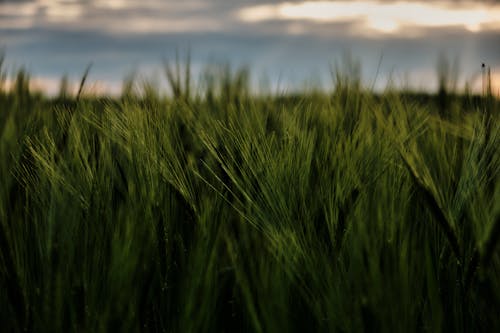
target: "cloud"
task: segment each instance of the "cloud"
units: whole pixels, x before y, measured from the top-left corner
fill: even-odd
[[[383,62],[380,71],[380,83],[394,71],[407,72],[428,87],[434,84],[435,66],[439,52],[447,51],[451,58],[459,54],[464,78],[474,76],[482,60],[498,69],[500,65],[500,50],[498,5],[491,3],[456,2],[451,6],[442,1],[428,2],[377,1],[369,0],[351,2],[247,0],[187,0],[183,1],[141,0],[98,0],[76,1],[48,0],[5,2],[0,0],[0,49],[6,47],[8,66],[26,65],[35,76],[58,78],[65,74],[78,76],[90,61],[95,62],[91,73],[94,79],[104,82],[117,82],[137,67],[161,69],[161,57],[172,58],[176,49],[192,48],[193,66],[201,67],[211,61],[249,65],[256,76],[263,73],[286,82],[298,82],[317,72],[324,82],[331,82],[328,72],[329,63],[341,57],[344,50],[350,50],[355,58],[362,61],[367,79],[371,80],[377,68],[379,58],[383,53]],[[361,4],[372,4],[370,14]]]
[[[478,32],[485,28],[500,30],[500,5],[489,5],[470,2],[463,2],[455,3],[439,1],[430,2],[414,1],[382,2],[382,1],[308,1],[297,3],[284,2],[277,4],[252,6],[241,9],[238,13],[238,17],[244,21],[255,23],[274,20],[289,21],[303,20],[324,23],[355,22],[358,30],[364,30],[382,33],[396,33],[405,28],[428,28],[461,27],[471,32]]]
[[[0,2],[0,29],[23,29],[49,27],[63,29],[87,31],[92,30],[99,30],[105,32],[128,34],[137,33],[193,31],[214,30],[221,21],[219,16],[209,11],[210,1],[197,1],[189,0],[182,2],[151,0],[136,1],[130,0],[90,0],[86,1],[78,0],[37,0],[28,2]]]
[[[276,34],[314,34],[335,26],[342,27],[345,35],[377,36],[381,34],[400,34],[411,35],[427,33],[426,29],[441,29],[451,27],[472,32],[487,30],[500,31],[500,5],[483,2],[462,1],[458,2],[434,1],[378,1],[374,0],[356,1],[263,1],[237,0],[233,1],[211,0],[195,0],[173,1],[151,0],[37,0],[33,1],[0,2],[0,29],[23,29],[48,27],[75,31],[98,31],[117,35],[160,33],[206,32],[228,32]]]

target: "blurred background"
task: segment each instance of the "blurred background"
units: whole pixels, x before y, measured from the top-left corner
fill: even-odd
[[[139,79],[151,79],[161,85],[165,84],[163,61],[175,61],[176,51],[183,60],[189,50],[195,80],[209,64],[230,64],[233,68],[246,67],[250,70],[252,88],[257,92],[287,92],[305,88],[331,89],[333,85],[331,69],[361,63],[361,70],[352,75],[359,75],[364,85],[380,91],[389,85],[407,89],[436,91],[438,84],[438,72],[446,67],[459,91],[468,82],[473,91],[481,92],[481,63],[490,67],[494,95],[500,91],[500,4],[489,1],[358,1],[194,0],[174,1],[148,0],[59,0],[11,1],[0,0],[0,48],[5,54],[5,65],[11,74],[23,67],[32,75],[35,87],[51,94],[57,94],[63,75],[76,84],[90,62],[92,66],[88,79],[94,92],[115,94],[121,90],[123,79],[132,75]]]

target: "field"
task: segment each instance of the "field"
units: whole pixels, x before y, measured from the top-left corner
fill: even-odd
[[[224,71],[207,79],[203,89],[194,91],[188,75],[172,66],[166,68],[172,94],[162,97],[152,85],[142,84],[137,92],[128,81],[120,97],[106,98],[85,94],[85,76],[78,95],[62,93],[52,99],[29,90],[29,75],[20,70],[10,91],[0,88],[0,322],[3,332],[241,332],[423,332],[500,332],[500,150],[500,102],[489,94],[482,96],[450,91],[445,84],[437,95],[390,90],[378,94],[362,87],[349,73],[335,72],[336,86],[332,91],[268,96],[250,94],[246,71]]]

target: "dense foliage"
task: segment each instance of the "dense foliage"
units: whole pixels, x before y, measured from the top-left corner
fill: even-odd
[[[161,98],[150,85],[138,95],[128,87],[120,99],[62,95],[52,100],[29,91],[27,74],[20,72],[12,90],[0,92],[0,325],[2,331],[65,332],[137,331],[146,332],[301,332],[308,331],[353,332],[369,331],[420,332],[500,331],[500,233],[500,148],[499,103],[495,99],[442,93],[436,98],[388,91],[380,96],[361,89],[359,84],[339,75],[334,93],[311,92],[295,96],[252,96],[248,91],[245,72],[227,73],[214,81],[201,93],[195,96],[173,71],[168,73],[173,95]]]

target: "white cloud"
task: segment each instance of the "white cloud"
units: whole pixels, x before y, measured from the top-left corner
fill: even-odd
[[[20,29],[49,27],[54,28],[62,27],[74,30],[100,30],[104,32],[140,33],[167,32],[213,31],[223,20],[212,12],[205,11],[209,7],[210,1],[188,1],[182,2],[151,0],[89,0],[85,1],[79,0],[36,0],[31,2],[0,2],[0,29]]]
[[[72,21],[80,17],[84,14],[84,9],[81,5],[75,4],[65,4],[61,5],[53,5],[45,7],[45,12],[49,20],[54,21]]]
[[[14,16],[19,17],[28,16],[32,16],[36,14],[39,8],[39,4],[32,2],[20,2],[16,3],[9,2],[5,3],[0,3],[0,7],[1,9],[0,13],[4,16]]]
[[[322,28],[317,26],[332,23],[348,24],[349,28],[345,31],[344,35],[382,35],[403,33],[406,37],[422,29],[455,28],[460,27],[474,33],[486,30],[500,30],[500,5],[482,2],[412,1],[382,1],[372,0],[350,1],[327,1],[273,2],[263,5],[249,5],[253,1],[243,1],[228,4],[211,0],[187,0],[181,1],[142,0],[36,0],[31,2],[12,2],[0,3],[0,28],[20,29],[49,27],[54,28],[62,27],[74,30],[99,30],[103,32],[130,34],[230,31],[261,31],[265,28],[269,32],[298,34],[319,32]]]
[[[500,29],[500,5],[496,5],[472,2],[465,2],[455,3],[439,1],[429,2],[405,1],[387,2],[370,0],[372,1],[308,1],[296,3],[285,2],[280,4],[252,6],[241,9],[238,13],[239,18],[244,21],[254,23],[273,20],[304,20],[322,23],[331,23],[354,22],[362,29],[375,31],[381,33],[395,33],[404,28],[427,28],[462,27],[472,32],[479,32],[485,27],[492,29]]]

